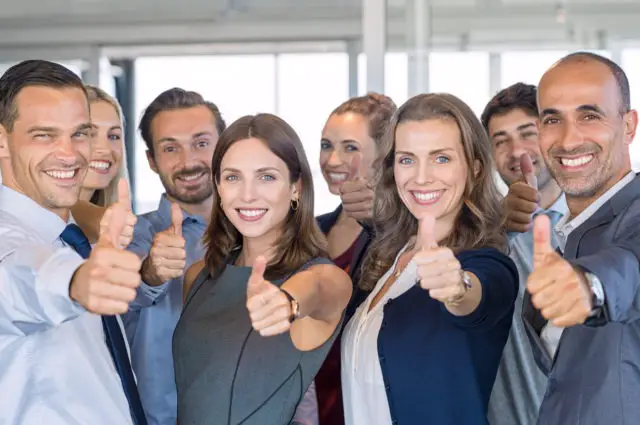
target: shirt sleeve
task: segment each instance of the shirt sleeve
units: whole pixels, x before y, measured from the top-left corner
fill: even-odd
[[[458,256],[462,269],[475,275],[481,283],[482,296],[478,307],[470,314],[466,316],[454,316],[447,311],[455,323],[460,326],[486,329],[490,329],[506,318],[511,320],[518,291],[519,282],[517,268],[511,259],[492,247],[462,252]],[[446,308],[443,303],[442,307],[446,312]]]
[[[85,262],[72,248],[59,248],[31,242],[24,243],[0,260],[0,333],[27,334],[43,331],[72,319],[85,312],[84,308],[70,298],[69,286],[75,272]],[[6,238],[3,243],[7,243]]]

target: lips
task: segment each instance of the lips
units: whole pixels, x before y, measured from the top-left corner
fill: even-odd
[[[434,191],[410,191],[411,194],[416,202],[421,205],[430,205],[436,203],[440,198],[444,192],[444,190],[438,190]]]
[[[89,163],[89,165],[90,169],[96,172],[101,174],[105,174],[109,172],[112,166],[113,165],[111,161],[105,160],[94,160]]]
[[[348,174],[346,173],[332,172],[327,172],[327,176],[331,183],[334,184],[339,184],[344,183],[348,178]]]
[[[267,214],[268,209],[258,208],[237,208],[236,210],[239,216],[242,220],[247,221],[254,222],[259,220]]]
[[[587,165],[592,162],[595,157],[595,154],[589,154],[585,155],[580,155],[582,156],[567,158],[569,157],[561,157],[557,158],[558,161],[564,169],[578,169]]]

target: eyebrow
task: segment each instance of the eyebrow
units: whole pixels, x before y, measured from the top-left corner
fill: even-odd
[[[429,152],[429,155],[433,155],[443,153],[448,151],[455,152],[455,149],[451,148],[444,148],[440,149],[437,149]],[[411,152],[403,151],[396,151],[395,155],[408,155],[415,156],[415,154]]]
[[[50,133],[56,133],[60,132],[60,128],[53,127],[47,126],[36,126],[28,129],[28,134],[39,132]],[[93,124],[88,122],[89,123],[84,123],[76,127],[75,131],[88,130],[92,130],[96,127]]]
[[[536,126],[534,122],[527,122],[529,123],[522,124],[516,127],[516,131],[522,131],[528,128]],[[493,138],[501,136],[508,136],[507,131],[503,130],[502,130],[495,132],[491,137]]]
[[[275,171],[279,173],[280,173],[280,170],[275,167],[262,167],[256,170],[257,173],[261,173],[269,171]],[[225,167],[222,171],[225,172],[229,172],[240,173],[242,172],[238,169],[231,167]]]
[[[606,116],[605,112],[598,106],[593,104],[585,104],[577,107],[576,110],[582,112],[594,112]],[[558,109],[552,108],[547,108],[542,111],[541,116],[552,115],[561,115],[561,113]]]
[[[214,135],[210,132],[206,131],[202,131],[202,132],[195,133],[192,137],[193,139],[198,138],[204,136],[212,136]]]

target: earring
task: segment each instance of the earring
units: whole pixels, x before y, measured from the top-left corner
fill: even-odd
[[[297,199],[292,199],[291,202],[291,209],[295,211],[298,209],[299,204],[299,200]]]

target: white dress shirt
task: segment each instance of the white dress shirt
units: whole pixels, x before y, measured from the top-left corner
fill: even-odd
[[[64,221],[29,198],[4,186],[0,186],[0,291],[0,425],[129,425],[133,423],[121,382],[106,344],[101,317],[88,312],[69,298],[69,284],[75,271],[85,261],[73,250],[65,246],[59,236],[67,225]]]
[[[558,238],[559,248],[564,253],[567,240],[571,232],[580,226],[590,218],[607,202],[617,193],[634,180],[635,176],[635,172],[631,172],[626,175],[606,192],[584,210],[576,217],[571,220],[570,214],[566,214],[557,224],[554,229]],[[542,343],[553,360],[557,351],[564,328],[557,327],[550,322],[542,328],[540,336]]]
[[[398,254],[393,265],[377,283],[373,291],[357,310],[345,328],[342,339],[342,379],[343,401],[346,425],[391,425],[392,421],[384,382],[378,354],[378,337],[383,318],[383,307],[391,299],[399,297],[415,285],[417,277],[417,266],[412,259],[396,280],[373,308],[370,310],[371,302],[381,290],[391,274],[395,269],[398,259],[405,249]]]

